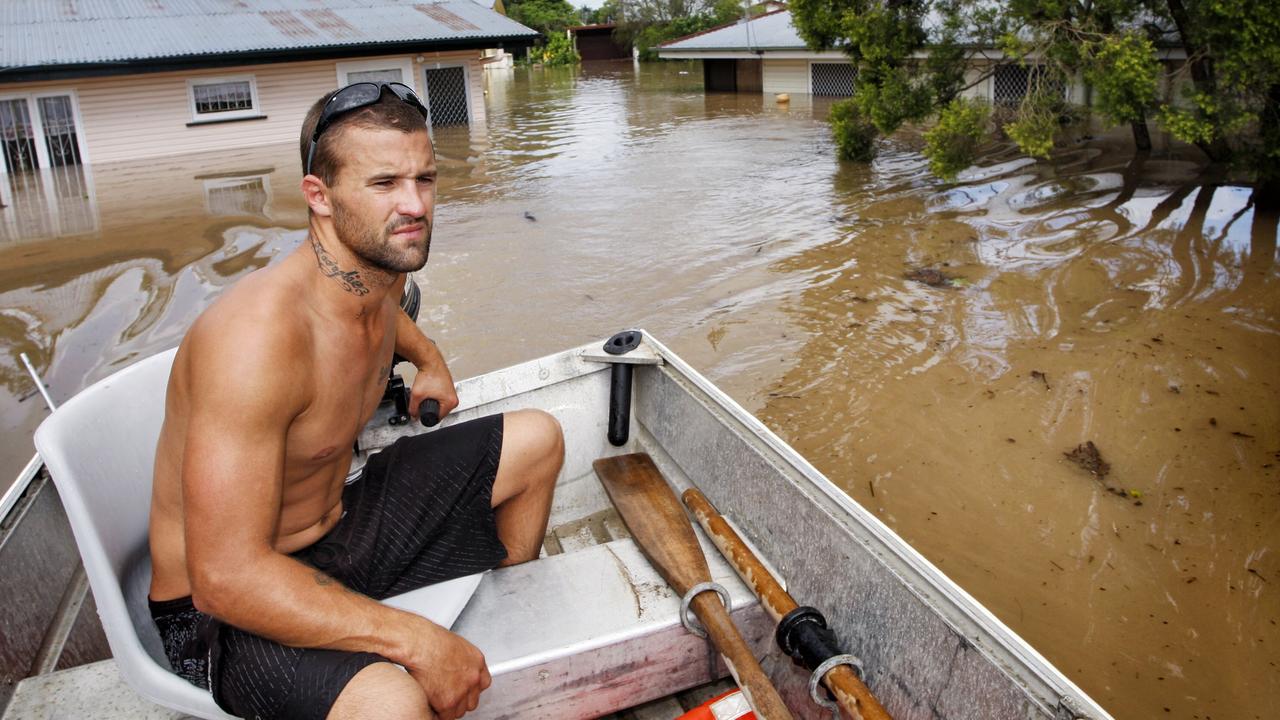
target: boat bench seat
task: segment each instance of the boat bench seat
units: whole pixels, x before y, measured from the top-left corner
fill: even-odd
[[[728,671],[707,642],[685,630],[679,618],[681,600],[655,571],[629,537],[489,572],[452,629],[483,651],[494,679],[477,712],[478,717],[539,717],[538,708],[556,707],[558,717],[595,717],[724,677]],[[772,624],[755,597],[699,531],[713,579],[729,590],[734,618],[748,643],[761,656],[771,643]]]

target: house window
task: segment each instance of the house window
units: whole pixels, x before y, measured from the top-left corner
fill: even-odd
[[[84,162],[80,126],[74,95],[62,93],[33,94],[0,98],[0,153],[3,157],[0,173],[12,173],[39,168],[80,165]]]
[[[856,72],[852,64],[847,62],[831,63],[822,63],[816,62],[811,64],[811,86],[813,95],[836,96],[848,97],[853,95]]]
[[[3,144],[3,153],[6,169],[10,172],[33,169],[37,166],[36,134],[26,98],[0,100],[0,140]]]
[[[396,68],[388,68],[390,69],[362,71],[353,72],[348,74],[348,84],[360,82],[371,82],[375,83],[394,82],[404,83],[403,75],[400,69]]]
[[[1026,66],[1019,64],[1003,64],[997,66],[993,77],[992,100],[994,104],[1007,106],[1020,104],[1029,91],[1040,90],[1052,96],[1064,97],[1066,88],[1058,77],[1050,73],[1042,66]]]
[[[189,85],[193,122],[207,122],[231,119],[253,118],[262,117],[259,107],[255,81],[252,76],[229,78],[214,78],[190,80]]]
[[[358,82],[399,82],[413,87],[412,66],[410,59],[406,58],[386,58],[374,60],[341,62],[336,65],[338,87]]]

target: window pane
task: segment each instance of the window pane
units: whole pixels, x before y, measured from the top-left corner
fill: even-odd
[[[402,75],[402,71],[398,68],[353,72],[347,73],[347,80],[348,84],[360,82],[372,82],[376,83],[385,82],[404,82]]]
[[[36,156],[35,135],[26,99],[0,100],[0,147],[3,151],[4,161],[9,172],[36,168]]]
[[[196,114],[205,114],[249,110],[253,109],[251,88],[249,81],[234,81],[230,82],[198,84],[193,86]]]

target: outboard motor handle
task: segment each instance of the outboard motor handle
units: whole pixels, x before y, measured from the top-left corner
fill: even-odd
[[[631,411],[632,381],[633,367],[630,363],[613,362],[611,366],[611,380],[608,437],[611,444],[617,447],[625,445],[629,437],[629,423]],[[637,330],[627,330],[614,335],[604,345],[604,351],[611,355],[622,355],[638,347],[642,338],[642,333]]]
[[[433,427],[440,423],[440,405],[438,400],[431,398],[427,398],[420,403],[419,408],[419,418],[423,426],[428,427]]]

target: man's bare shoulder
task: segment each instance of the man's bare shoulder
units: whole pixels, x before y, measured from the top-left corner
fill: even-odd
[[[271,268],[250,274],[227,291],[197,318],[184,338],[176,363],[189,385],[188,390],[193,397],[225,392],[230,385],[275,398],[283,387],[295,386],[298,374],[306,371],[312,342],[312,331],[298,286],[282,268]]]

